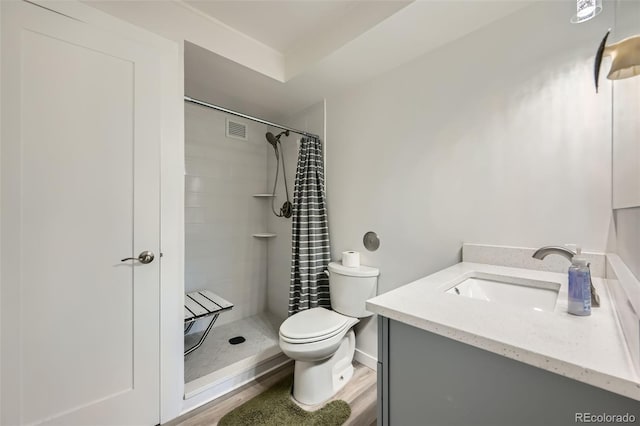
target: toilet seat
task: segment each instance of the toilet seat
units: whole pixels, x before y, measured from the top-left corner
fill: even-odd
[[[329,339],[335,336],[343,334],[357,322],[358,320],[321,307],[319,308],[314,308],[300,312],[290,317],[282,323],[279,333],[282,340],[288,343],[297,344],[311,343]]]

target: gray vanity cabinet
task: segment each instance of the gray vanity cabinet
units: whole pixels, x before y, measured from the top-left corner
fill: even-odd
[[[581,423],[579,416],[596,420],[598,415],[624,415],[635,416],[635,424],[640,423],[640,402],[481,349],[380,316],[378,332],[378,425],[408,426],[419,425],[489,425],[493,426],[542,425],[575,425]]]

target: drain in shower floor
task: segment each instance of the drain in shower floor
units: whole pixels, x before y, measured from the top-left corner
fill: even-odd
[[[230,339],[229,338],[229,342],[231,345],[235,345],[240,344],[246,341],[246,339],[242,336],[237,336]]]

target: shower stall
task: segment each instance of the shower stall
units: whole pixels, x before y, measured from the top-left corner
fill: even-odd
[[[280,350],[278,342],[278,328],[286,317],[291,251],[291,198],[298,152],[298,139],[305,133],[185,96],[185,294],[204,290],[233,304],[232,308],[222,310],[202,345],[184,357],[185,399],[197,399],[206,394],[208,399],[221,395],[255,377],[289,361]],[[185,329],[185,350],[192,347],[200,340],[212,318],[206,315]],[[301,113],[305,127],[309,125],[308,116],[316,117],[313,123],[324,123],[323,104]]]

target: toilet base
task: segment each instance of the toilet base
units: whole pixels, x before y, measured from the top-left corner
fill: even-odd
[[[294,400],[307,405],[317,405],[331,398],[353,377],[354,368],[352,362],[355,351],[355,334],[351,329],[343,339],[338,349],[333,356],[324,360],[311,362],[295,360],[293,394]]]

